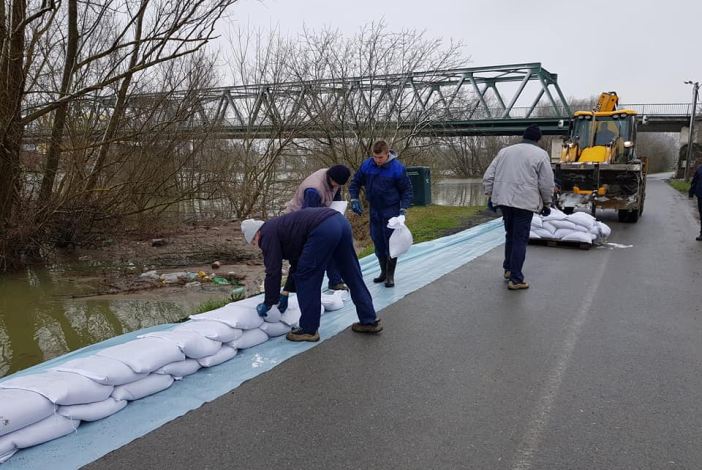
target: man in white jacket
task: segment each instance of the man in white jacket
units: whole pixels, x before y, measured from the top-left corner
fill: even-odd
[[[492,161],[483,178],[484,191],[491,199],[493,206],[501,208],[506,232],[504,270],[504,275],[510,290],[528,289],[529,285],[525,282],[522,270],[525,258],[533,213],[548,213],[554,188],[554,179],[548,153],[537,145],[542,135],[540,128],[535,124],[529,126],[524,132],[522,142],[503,148]]]

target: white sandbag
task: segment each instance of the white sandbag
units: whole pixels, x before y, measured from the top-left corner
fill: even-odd
[[[344,303],[342,297],[341,291],[336,291],[332,294],[321,294],[321,301],[322,305],[326,311],[333,311],[338,310],[344,307]]]
[[[42,420],[52,415],[57,407],[47,398],[36,392],[27,390],[15,389],[0,389],[0,436],[7,434]]]
[[[244,332],[240,329],[231,327],[221,322],[212,320],[189,320],[176,326],[173,330],[178,331],[184,330],[189,331],[194,331],[203,336],[209,339],[225,343],[239,338]]]
[[[284,323],[281,322],[277,323],[265,323],[259,328],[265,332],[267,336],[271,338],[283,335],[288,333],[291,329],[291,327]]]
[[[269,310],[266,317],[263,317],[264,322],[275,323],[277,323],[281,321],[282,315],[278,309],[276,304],[269,309]]]
[[[289,326],[293,327],[298,325],[301,317],[301,311],[298,309],[292,309],[288,308],[281,317],[281,322]],[[324,308],[322,305],[321,309],[323,312]]]
[[[142,398],[169,388],[174,381],[173,377],[169,375],[159,374],[151,374],[146,377],[138,381],[116,387],[111,396],[118,400],[126,400],[130,401],[137,400]]]
[[[551,234],[552,237],[555,233],[557,229],[551,222],[545,221],[544,220],[541,231],[542,230],[543,230]]]
[[[541,239],[542,237],[533,231],[530,231],[529,238],[532,239]]]
[[[17,377],[0,383],[0,389],[16,389],[33,391],[42,395],[56,405],[67,405],[89,403],[105,400],[112,392],[113,386],[99,384],[78,374],[65,372],[51,371]]]
[[[219,351],[214,355],[203,358],[197,360],[200,365],[204,367],[212,367],[222,363],[229,360],[235,356],[238,352],[236,348],[233,348],[226,345],[223,345]]]
[[[537,214],[534,214],[531,221],[531,227],[534,228],[542,228],[543,224],[543,221],[541,216]]]
[[[567,220],[583,227],[589,230],[596,222],[596,219],[590,214],[583,212],[576,212],[569,215]]]
[[[54,414],[43,420],[25,427],[13,432],[0,437],[0,456],[5,456],[14,449],[21,449],[31,447],[63,436],[74,432],[80,424],[80,421],[70,419],[58,414]]]
[[[392,233],[389,240],[389,251],[390,257],[395,258],[407,252],[410,248],[413,242],[412,234],[405,224],[405,216],[402,215],[390,218],[386,227],[393,229]]]
[[[239,328],[243,330],[258,328],[264,321],[258,314],[254,306],[242,305],[238,302],[235,302],[214,310],[200,314],[192,315],[189,317],[194,320],[212,320],[219,321],[233,328]]]
[[[343,215],[345,212],[348,205],[348,201],[332,201],[329,206],[330,208],[335,210],[339,212]]]
[[[197,360],[193,359],[184,359],[186,360],[172,363],[164,366],[154,372],[155,374],[170,375],[174,377],[174,379],[179,380],[198,371],[201,367]]]
[[[598,221],[596,225],[597,225],[599,233],[602,238],[608,238],[611,234],[611,228],[607,225],[602,222]]]
[[[118,412],[129,403],[125,400],[118,400],[112,397],[110,397],[104,401],[86,404],[81,404],[64,406],[60,406],[57,412],[61,415],[68,418],[81,421],[96,421],[107,417]]]
[[[586,232],[586,233],[591,232],[591,229],[589,229],[586,227],[582,225],[574,224],[574,229],[575,231]],[[593,227],[596,227],[596,225],[593,225]]]
[[[70,372],[81,375],[103,385],[111,385],[115,386],[136,381],[146,376],[146,373],[139,374],[133,371],[129,366],[118,360],[94,355],[71,360],[52,369],[57,371]]]
[[[124,363],[137,373],[150,373],[167,364],[185,359],[185,356],[181,350],[175,343],[158,338],[141,338],[118,345],[106,348],[96,353],[98,356],[116,359]]]
[[[551,208],[550,214],[547,216],[543,217],[543,222],[548,222],[558,220],[563,220],[567,218],[567,215],[558,209],[556,208]]]
[[[534,229],[529,233],[533,233],[540,238],[554,239],[554,233],[548,231],[548,230],[541,228],[543,229]]]
[[[230,342],[225,345],[237,349],[245,349],[253,347],[266,341],[270,338],[268,336],[265,332],[258,328],[254,329],[245,331],[241,338]]]
[[[570,241],[586,243],[592,243],[592,234],[573,230],[566,235],[559,239],[566,241]]]
[[[556,228],[556,230],[563,229],[574,230],[576,226],[577,225],[572,222],[568,221],[567,219],[562,219],[564,220],[554,220],[549,222],[550,224]]]
[[[222,343],[218,341],[211,340],[193,331],[181,330],[178,331],[171,330],[153,332],[138,337],[151,337],[160,338],[175,343],[188,358],[196,359],[212,355],[219,351]]]
[[[577,231],[573,229],[563,228],[561,229],[555,230],[557,231],[553,234],[552,238],[556,239],[561,240],[566,236],[570,235],[572,233]]]
[[[223,345],[220,349],[216,354],[203,358],[197,359],[198,364],[203,367],[212,367],[218,365],[231,359],[237,355],[238,351],[236,348],[231,347],[227,345]]]

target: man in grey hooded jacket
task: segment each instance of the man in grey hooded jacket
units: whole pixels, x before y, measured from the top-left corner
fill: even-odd
[[[554,178],[548,154],[537,144],[543,134],[537,125],[530,125],[524,132],[522,142],[503,148],[489,166],[483,178],[484,191],[491,199],[493,205],[502,211],[506,233],[505,247],[504,274],[510,290],[526,289],[530,286],[524,280],[522,269],[524,263],[533,213],[540,213],[548,214],[554,188]]]

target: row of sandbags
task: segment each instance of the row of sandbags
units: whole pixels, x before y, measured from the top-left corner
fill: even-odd
[[[105,348],[92,355],[67,361],[44,372],[15,377],[0,383],[0,463],[6,461],[20,449],[30,447],[68,434],[76,430],[82,421],[95,421],[116,413],[133,401],[169,388],[175,381],[194,373],[203,367],[212,367],[233,358],[238,350],[254,347],[274,337],[284,335],[299,322],[300,312],[296,297],[291,295],[287,311],[282,314],[274,306],[265,320],[259,317],[255,307],[261,298],[245,299],[205,313],[190,316],[190,320],[168,329],[141,335],[135,339],[118,345]],[[322,294],[322,313],[342,308],[348,294],[337,291],[332,295]]]
[[[604,243],[611,233],[610,227],[589,214],[584,212],[577,212],[570,214],[566,214],[560,210],[553,208],[548,216],[543,216],[535,214],[532,219],[530,231],[530,239],[540,239],[566,241],[594,244]]]

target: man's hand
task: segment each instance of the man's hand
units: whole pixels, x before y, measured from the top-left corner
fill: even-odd
[[[351,210],[358,215],[362,215],[363,211],[362,207],[359,200],[357,199],[352,199],[351,202]]]
[[[540,215],[544,217],[548,217],[550,215],[551,211],[550,207],[548,206],[544,206],[541,211],[540,214]]]
[[[283,294],[281,293],[277,307],[280,313],[284,313],[288,307],[288,294]]]
[[[264,303],[261,303],[257,305],[256,309],[259,316],[263,318],[267,317],[267,313],[269,310],[271,308]]]

